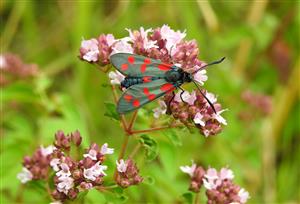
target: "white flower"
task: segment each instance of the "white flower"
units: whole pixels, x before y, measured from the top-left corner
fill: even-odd
[[[227,168],[223,168],[220,170],[219,177],[222,181],[223,180],[227,179],[232,180],[234,177],[233,171]]]
[[[61,177],[69,177],[71,174],[69,170],[69,166],[65,163],[61,163],[60,166],[61,170],[56,173],[56,176]]]
[[[107,34],[106,37],[106,39],[108,46],[112,46],[113,44],[114,43],[118,40],[115,40],[114,36],[111,34]]]
[[[2,55],[0,55],[0,69],[2,69],[6,68],[7,64],[5,57]]]
[[[42,144],[40,147],[40,148],[42,155],[45,157],[53,153],[53,151],[57,148],[52,145],[48,146],[49,147],[44,148]]]
[[[248,202],[246,201],[250,198],[249,194],[250,193],[244,190],[246,189],[241,188],[239,192],[238,193],[239,198],[240,196],[240,201],[242,204]]]
[[[203,184],[205,188],[209,190],[215,189],[219,186],[218,185],[215,181],[217,180],[212,180],[203,178]]]
[[[119,85],[125,78],[125,76],[118,71],[111,71],[109,74],[109,76],[111,84],[115,85]]]
[[[204,85],[204,82],[207,81],[208,78],[206,74],[206,70],[201,70],[197,72],[196,72],[193,77],[195,81],[197,81],[200,85]],[[199,68],[195,68],[198,69],[201,67],[197,66],[195,66]]]
[[[60,192],[62,192],[67,195],[69,190],[70,189],[74,187],[74,179],[70,177],[59,177],[58,180],[60,181],[57,185],[57,190]]]
[[[86,158],[88,157],[89,158],[93,160],[97,160],[97,151],[93,149],[90,149],[88,153],[89,154],[84,154],[83,157]]]
[[[18,172],[17,178],[22,182],[20,183],[25,183],[31,180],[32,180],[33,176],[32,174],[27,168],[23,167],[21,172],[19,174]]]
[[[108,144],[106,143],[102,145],[100,152],[102,155],[109,154],[113,154],[114,153],[114,149],[112,148],[108,148]]]
[[[184,91],[184,93],[182,95],[182,99],[184,100],[183,102],[185,102],[189,104],[189,105],[193,105],[197,98],[196,96],[196,92],[194,90],[191,94],[187,91]],[[180,96],[182,92],[182,91],[178,91],[174,98],[174,100],[177,102],[182,102],[181,98]]]
[[[98,61],[98,57],[99,52],[98,45],[98,41],[95,39],[92,39],[88,40],[83,40],[81,43],[81,47],[84,51],[83,59],[90,62],[94,62]]]
[[[117,42],[112,46],[112,50],[113,50],[111,54],[111,55],[117,53],[133,53],[133,49],[131,45],[126,41],[129,39],[125,38],[123,39],[122,39]]]
[[[55,158],[50,161],[50,165],[53,169],[55,171],[59,171],[59,169],[60,159],[56,158]]]
[[[159,115],[165,114],[167,110],[167,106],[165,102],[161,100],[157,101],[159,102],[159,106],[161,107],[158,107],[154,109],[153,108],[154,116],[155,118],[159,118],[161,116]]]
[[[117,160],[116,163],[118,172],[122,173],[126,172],[128,164],[127,166],[127,162],[125,162],[122,158],[119,163]]]
[[[194,173],[194,172],[196,169],[196,165],[193,161],[191,166],[181,166],[180,169],[181,171],[188,174],[192,177]]]
[[[201,120],[203,119],[203,116],[199,111],[195,116],[193,120],[195,124],[198,124],[202,126],[205,126],[205,121]]]
[[[184,32],[176,31],[176,32],[173,30],[167,25],[163,25],[160,30],[162,39],[166,40],[166,48],[171,56],[173,56],[175,53],[176,49],[176,45],[180,42],[182,41],[182,40],[186,35],[185,30]]]
[[[227,125],[227,123],[225,119],[220,115],[222,112],[226,111],[226,109],[224,110],[218,111],[217,114],[213,113],[212,117],[222,124]]]
[[[102,175],[106,176],[106,173],[103,171],[107,169],[107,166],[101,165],[100,162],[97,162],[95,165],[88,169],[84,169],[84,173],[83,174],[85,178],[90,180],[95,181],[98,176]]]

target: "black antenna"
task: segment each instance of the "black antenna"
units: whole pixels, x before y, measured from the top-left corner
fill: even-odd
[[[201,90],[197,84],[193,79],[192,81],[196,86],[198,90],[199,90],[201,94],[207,101],[213,110],[216,115],[217,113],[213,105],[210,101]]]
[[[194,74],[199,71],[203,69],[208,66],[211,66],[212,65],[221,63],[225,58],[225,57],[221,58],[220,60],[212,62],[201,67],[199,69],[192,73],[193,74]]]

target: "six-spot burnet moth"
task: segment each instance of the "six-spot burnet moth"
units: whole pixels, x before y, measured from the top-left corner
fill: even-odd
[[[205,65],[192,73],[185,72],[184,70],[172,64],[167,64],[155,59],[148,58],[143,56],[127,53],[118,53],[111,56],[110,59],[113,66],[126,77],[121,83],[121,87],[126,88],[126,90],[120,98],[117,105],[117,109],[118,113],[123,114],[133,111],[158,98],[168,93],[172,92],[183,84],[189,82],[193,82],[197,87],[197,88],[213,109],[216,112],[213,105],[201,91],[196,82],[194,81],[193,76],[196,72],[201,70],[210,65],[221,63],[226,58],[224,57],[217,61]],[[184,91],[184,89],[181,93],[181,97]]]

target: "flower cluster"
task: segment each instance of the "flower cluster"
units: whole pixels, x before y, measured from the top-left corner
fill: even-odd
[[[145,29],[142,27],[138,30],[127,29],[129,36],[119,39],[115,39],[113,35],[109,34],[105,35],[103,34],[97,39],[83,40],[80,49],[80,58],[91,63],[95,63],[102,66],[110,63],[109,59],[110,55],[117,53],[132,53],[160,60],[165,63],[169,63],[174,64],[189,73],[193,73],[193,78],[201,87],[207,79],[206,70],[200,70],[206,64],[198,59],[199,51],[197,44],[195,40],[185,40],[186,32],[176,31],[172,29],[167,25],[163,26],[155,29]],[[214,135],[218,133],[222,130],[222,126],[227,124],[224,118],[220,115],[223,111],[214,94],[204,91],[205,95],[214,106],[216,114],[207,101],[202,95],[199,90],[190,93],[186,91],[181,95],[180,91],[173,98],[173,93],[166,94],[164,100],[159,102],[160,107],[154,108],[154,117],[157,118],[161,115],[168,113],[186,125],[195,124],[202,134],[206,136]],[[126,78],[119,71],[110,71],[109,76],[112,85],[119,85]]]
[[[206,190],[207,202],[209,204],[235,203],[242,203],[240,204],[246,203],[249,198],[249,193],[239,186],[233,183],[234,174],[231,169],[226,168],[222,168],[219,172],[213,168],[209,168],[205,171],[204,168],[193,163],[191,166],[185,166],[179,167],[183,172],[189,174],[191,178],[191,182],[189,190],[193,191],[198,193],[203,185]]]
[[[19,56],[12,54],[1,54],[0,57],[0,69],[1,73],[0,78],[0,86],[3,86],[8,84],[15,80],[30,77],[37,75],[38,71],[38,69],[37,65],[33,64],[26,64],[21,60]]]
[[[54,175],[53,180],[55,189],[51,189],[51,195],[55,200],[62,201],[69,199],[74,200],[80,191],[84,191],[96,187],[101,186],[103,182],[103,177],[106,176],[105,170],[107,170],[107,166],[103,165],[106,154],[112,154],[115,150],[108,147],[107,142],[100,147],[94,143],[86,150],[81,160],[75,159],[80,155],[77,155],[80,151],[80,146],[82,138],[78,131],[66,135],[63,131],[58,131],[55,136],[54,146],[50,146],[46,148],[42,147],[42,146],[36,150],[32,157],[26,156],[23,163],[23,171],[16,176],[22,181],[20,182],[25,183],[31,180],[45,180],[47,183],[53,173]],[[71,152],[77,152],[75,156],[71,154]],[[73,147],[76,148],[76,151],[71,151]]]
[[[256,93],[250,90],[246,90],[242,92],[241,96],[242,100],[243,100],[251,106],[265,115],[267,115],[271,113],[272,109],[272,100],[270,96],[258,93]]]
[[[136,185],[142,182],[143,180],[141,176],[139,175],[139,171],[137,167],[134,163],[133,160],[129,159],[125,161],[122,158],[120,161],[116,161],[118,173],[116,179],[117,184],[122,187],[125,188],[126,188],[132,185]]]
[[[206,91],[202,91],[202,93],[198,90],[190,92],[186,91],[179,91],[174,97],[171,93],[164,96],[164,101],[166,106],[168,110],[168,114],[171,114],[175,119],[179,119],[183,123],[187,125],[194,123],[203,135],[207,137],[212,135],[216,135],[218,133],[222,130],[222,125],[227,125],[226,120],[220,115],[224,110],[221,109],[221,104],[217,103],[217,99],[214,94],[210,93]],[[212,104],[217,113],[215,113],[213,109],[205,98],[202,94],[204,94]],[[157,113],[157,108],[156,113]]]

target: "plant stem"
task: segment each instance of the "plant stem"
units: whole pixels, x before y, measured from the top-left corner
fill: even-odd
[[[183,125],[181,124],[176,124],[172,125],[166,126],[151,128],[142,130],[136,130],[130,131],[131,136],[132,135],[134,134],[138,134],[152,132],[160,130],[168,129],[170,128],[179,127]]]
[[[198,204],[199,202],[199,196],[200,198],[199,193],[200,195],[199,191],[197,194],[196,192],[194,204]]]
[[[118,99],[118,95],[116,91],[116,89],[114,85],[111,85],[112,90],[113,94],[113,96],[115,104],[117,104]],[[121,118],[121,122],[124,130],[127,131],[127,123],[124,115],[122,114],[120,116]]]
[[[138,110],[135,110],[132,117],[131,121],[127,129],[129,132],[131,131],[137,117]]]

